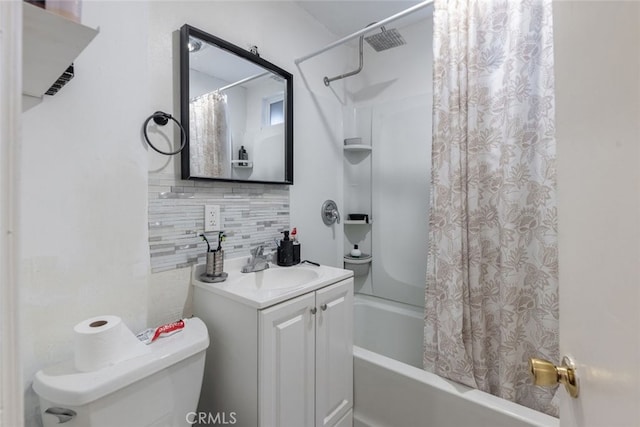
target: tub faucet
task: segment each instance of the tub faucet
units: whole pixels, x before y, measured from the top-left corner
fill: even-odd
[[[258,246],[250,250],[251,256],[247,261],[247,264],[242,267],[241,272],[244,273],[248,273],[261,271],[269,268],[268,257],[263,254],[264,250],[264,245],[258,245]]]

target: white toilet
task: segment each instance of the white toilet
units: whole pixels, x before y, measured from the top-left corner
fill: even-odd
[[[35,376],[33,387],[39,398],[44,427],[56,426],[62,423],[67,427],[172,427],[192,425],[201,389],[205,358],[205,351],[209,344],[207,328],[199,318],[185,319],[185,326],[182,331],[161,339],[149,345],[150,353],[91,372],[78,372],[71,361],[39,371]]]

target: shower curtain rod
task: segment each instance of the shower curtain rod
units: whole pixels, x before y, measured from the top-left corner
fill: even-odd
[[[243,79],[219,88],[215,90],[222,92],[223,91],[231,88],[248,82],[257,79],[266,75],[270,74],[271,73],[267,71],[267,72],[260,73]]]
[[[210,93],[218,92],[222,92],[231,88],[245,83],[259,78],[271,73],[269,71],[254,75],[224,86],[216,89],[207,93],[190,98],[189,101],[192,102]]]
[[[376,30],[380,27],[403,17],[432,4],[435,0],[426,0],[378,22],[371,26],[362,29],[332,43],[319,50],[298,58],[293,62],[297,65],[326,51],[345,43],[366,33]]]

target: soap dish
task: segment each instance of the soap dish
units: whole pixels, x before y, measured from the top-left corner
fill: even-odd
[[[229,275],[225,272],[223,272],[218,275],[209,275],[205,273],[201,274],[199,278],[201,281],[209,283],[219,283],[225,281]]]
[[[361,256],[355,257],[349,254],[344,255],[344,262],[346,263],[361,264],[366,264],[371,263],[372,257],[371,255],[363,253]]]

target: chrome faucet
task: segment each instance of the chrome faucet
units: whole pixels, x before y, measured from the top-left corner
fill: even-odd
[[[244,273],[248,273],[261,271],[269,268],[268,257],[263,254],[264,248],[263,244],[258,246],[250,250],[251,256],[247,261],[247,264],[242,267],[241,272]]]

